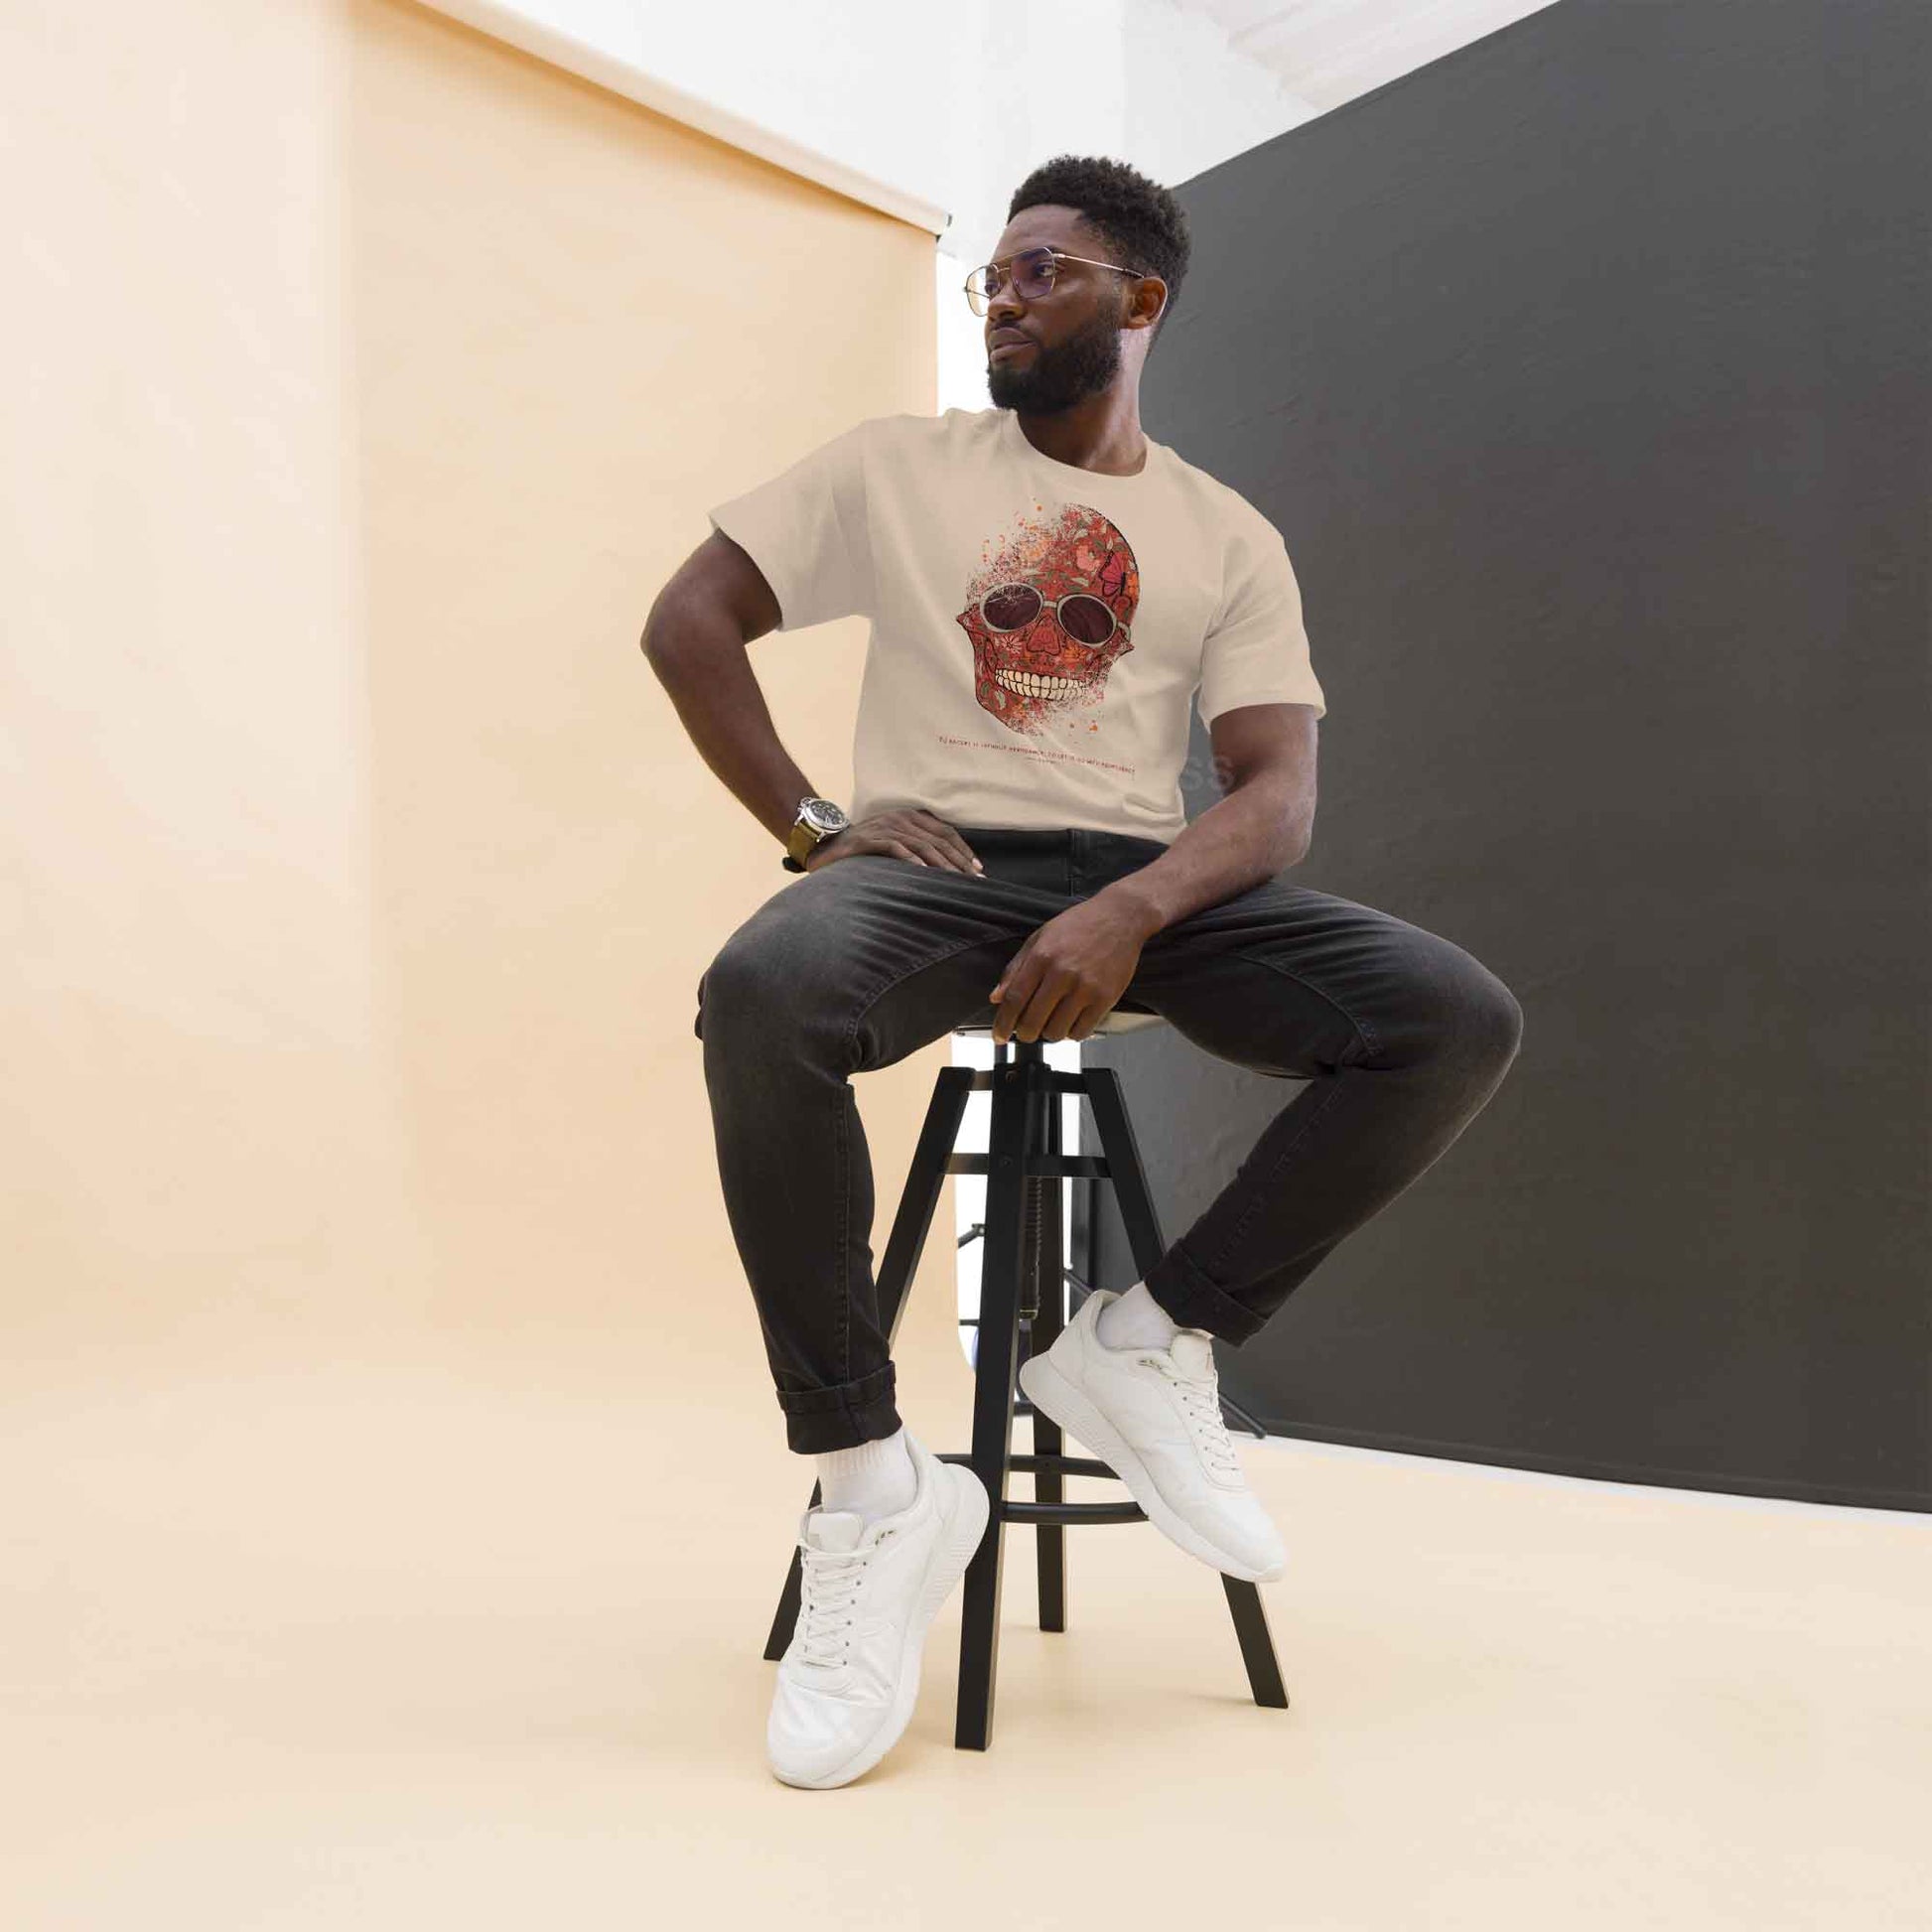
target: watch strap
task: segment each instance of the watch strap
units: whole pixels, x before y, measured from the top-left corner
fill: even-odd
[[[781,862],[785,870],[801,873],[807,870],[803,862],[822,840],[823,836],[809,821],[800,816],[792,825],[787,836],[785,854]]]

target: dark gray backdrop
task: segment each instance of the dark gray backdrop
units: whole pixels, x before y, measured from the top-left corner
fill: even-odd
[[[1927,589],[1932,12],[1911,0],[1761,0],[1665,6],[1566,0],[1180,187],[1196,240],[1190,279],[1145,377],[1147,428],[1251,499],[1285,532],[1327,699],[1314,846],[1295,877],[1450,936],[1503,977],[1526,1008],[1524,1049],[1499,1094],[1437,1166],[1332,1256],[1253,1343],[1220,1351],[1224,1389],[1281,1433],[1625,1479],[1912,1508],[1932,1507],[1932,1241],[1928,1241],[1928,986],[1932,984]],[[1294,1086],[1206,1059],[1165,1029],[1093,1049],[1121,1067],[1171,1237],[1208,1200]],[[1106,1286],[1135,1279],[1106,1204],[1089,1266]],[[1212,803],[1198,719],[1190,813]]]

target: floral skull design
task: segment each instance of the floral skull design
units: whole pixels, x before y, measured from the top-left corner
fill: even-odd
[[[1112,521],[1091,506],[1068,504],[1007,539],[969,584],[967,608],[956,619],[972,642],[975,697],[982,708],[1013,730],[1035,734],[1102,701],[1114,660],[1133,648],[1130,633],[1141,588],[1138,567],[1130,546]]]

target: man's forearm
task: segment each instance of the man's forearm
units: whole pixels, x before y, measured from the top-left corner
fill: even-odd
[[[1272,775],[1261,775],[1234,789],[1184,828],[1162,856],[1093,896],[1095,900],[1123,906],[1135,915],[1149,936],[1200,908],[1223,901],[1297,864],[1308,850],[1311,832],[1309,806],[1299,787]]]
[[[641,645],[702,759],[759,822],[782,843],[796,817],[798,800],[816,790],[778,739],[742,635],[727,614],[684,609],[653,618]]]

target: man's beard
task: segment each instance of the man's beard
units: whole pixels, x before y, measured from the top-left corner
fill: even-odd
[[[1050,348],[1035,342],[1032,358],[1008,357],[988,360],[988,389],[993,406],[1039,417],[1058,413],[1109,387],[1120,372],[1121,360],[1119,325],[1103,312],[1073,337]]]

